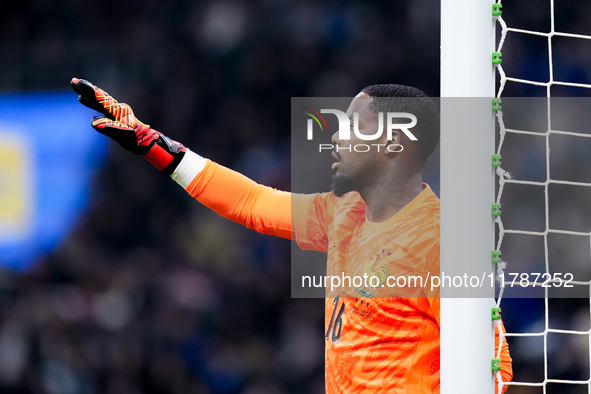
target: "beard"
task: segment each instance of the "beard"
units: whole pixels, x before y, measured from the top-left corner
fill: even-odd
[[[354,183],[352,179],[344,175],[338,175],[333,175],[331,184],[333,193],[338,197],[342,197],[345,194],[354,190]]]

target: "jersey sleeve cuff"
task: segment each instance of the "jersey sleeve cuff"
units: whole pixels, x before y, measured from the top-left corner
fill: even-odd
[[[171,175],[171,178],[177,182],[181,186],[186,189],[194,178],[202,171],[206,164],[206,159],[188,149],[187,150],[183,158],[179,164]]]

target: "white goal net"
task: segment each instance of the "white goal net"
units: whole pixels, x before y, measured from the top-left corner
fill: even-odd
[[[494,3],[492,11],[497,22],[498,44],[491,57],[498,73],[496,92],[492,105],[497,121],[496,152],[492,159],[498,182],[494,207],[500,214],[494,216],[498,231],[493,259],[502,282],[496,298],[496,307],[501,308],[513,362],[514,376],[511,383],[502,382],[500,372],[496,373],[500,393],[505,384],[509,384],[508,393],[591,393],[590,366],[591,350],[591,137],[591,25],[591,3],[562,0],[526,1],[512,0]]]

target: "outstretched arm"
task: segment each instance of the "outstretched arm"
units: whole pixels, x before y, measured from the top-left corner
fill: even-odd
[[[92,119],[92,127],[116,141],[123,148],[137,155],[142,155],[155,166],[169,175],[194,197],[205,205],[227,218],[263,233],[291,239],[291,193],[279,191],[259,184],[236,172],[205,159],[138,120],[128,104],[120,103],[106,92],[83,79],[74,78],[71,82],[72,89],[79,94],[79,101],[86,106],[103,114]]]
[[[239,173],[203,158],[189,150],[172,176],[189,194],[206,206],[225,217],[264,234],[269,234],[291,239],[291,193],[277,190],[257,183]]]

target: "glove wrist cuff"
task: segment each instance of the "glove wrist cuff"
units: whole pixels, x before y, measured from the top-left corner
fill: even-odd
[[[168,175],[171,175],[181,161],[187,149],[181,144],[171,140],[160,133],[160,138],[152,146],[144,156],[154,166]]]

